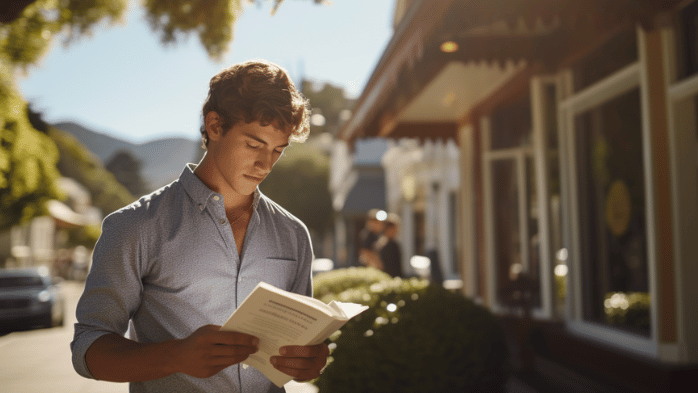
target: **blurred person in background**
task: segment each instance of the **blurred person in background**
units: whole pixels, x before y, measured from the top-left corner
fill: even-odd
[[[383,223],[381,214],[385,214],[385,212],[379,209],[371,209],[367,214],[367,220],[365,226],[361,231],[359,235],[360,240],[359,257],[359,261],[360,265],[371,267],[382,270],[382,266],[380,258],[375,250],[375,246],[383,231]]]
[[[312,297],[311,265],[313,254],[308,230],[302,222],[260,192],[258,186],[269,173],[290,142],[304,142],[309,132],[309,105],[282,68],[266,61],[252,61],[234,65],[213,77],[202,111],[204,122],[201,132],[206,153],[198,165],[187,164],[178,180],[105,217],[103,231],[95,247],[92,267],[78,305],[74,339],[71,345],[74,369],[84,377],[119,382],[130,382],[131,392],[284,392],[253,367],[240,367],[239,363],[258,350],[259,339],[242,333],[221,331],[220,327],[260,281],[289,291]],[[285,347],[270,360],[277,369],[302,381],[315,379],[325,365],[329,351],[325,343],[319,345]]]
[[[402,257],[401,246],[396,239],[399,231],[400,219],[398,215],[393,213],[389,213],[383,223],[383,231],[382,235],[377,241],[375,245],[376,252],[381,262],[382,270],[394,277],[402,277]]]

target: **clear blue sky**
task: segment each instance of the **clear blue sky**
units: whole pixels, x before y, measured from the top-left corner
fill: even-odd
[[[287,69],[297,84],[302,77],[343,86],[352,97],[359,95],[392,34],[393,0],[333,0],[331,5],[315,5],[311,0],[286,0],[274,16],[270,16],[271,2],[267,1],[263,6],[247,5],[235,26],[234,39],[227,54],[219,64],[210,60],[194,34],[174,46],[162,47],[157,35],[150,31],[138,1],[131,1],[121,24],[98,29],[92,37],[86,37],[66,48],[58,41],[40,63],[19,79],[19,87],[25,99],[34,104],[34,108],[45,113],[45,119],[50,122],[70,120],[123,139],[138,143],[168,136],[180,136],[195,139],[199,136],[200,112],[210,78],[223,68],[240,61],[261,58],[278,63]]]

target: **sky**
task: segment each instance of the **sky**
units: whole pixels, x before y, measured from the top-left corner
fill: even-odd
[[[334,0],[328,5],[316,5],[310,0],[285,0],[274,16],[270,15],[271,0],[259,5],[246,5],[234,28],[234,37],[228,52],[220,63],[210,60],[194,34],[172,46],[163,46],[144,20],[142,6],[132,0],[120,24],[100,26],[94,34],[66,47],[58,39],[40,62],[17,81],[21,92],[34,109],[42,111],[47,122],[73,121],[98,131],[135,143],[173,136],[199,139],[200,111],[207,92],[210,78],[231,64],[251,59],[266,59],[284,67],[298,86],[302,78],[343,86],[350,97],[358,97],[391,37],[394,0]]]

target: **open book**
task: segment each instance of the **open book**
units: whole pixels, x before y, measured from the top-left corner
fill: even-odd
[[[282,290],[261,281],[256,287],[224,324],[220,330],[242,332],[259,338],[259,351],[249,356],[243,363],[254,367],[260,371],[279,387],[290,381],[292,377],[275,369],[269,361],[271,356],[279,355],[279,348],[288,345],[315,345],[321,343],[350,319],[367,309],[364,305],[332,301],[328,305],[314,298]]]

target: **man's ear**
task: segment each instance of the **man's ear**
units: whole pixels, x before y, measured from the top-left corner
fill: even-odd
[[[205,125],[209,140],[218,140],[222,134],[222,120],[220,116],[217,112],[213,111],[209,111],[206,115],[205,120]]]

